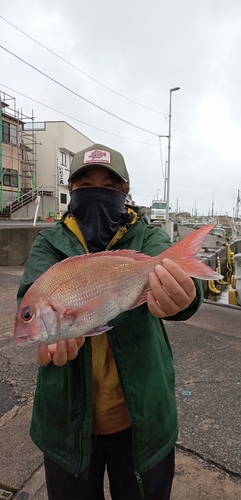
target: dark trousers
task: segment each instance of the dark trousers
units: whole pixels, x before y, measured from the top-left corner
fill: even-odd
[[[109,479],[111,496],[112,500],[170,500],[171,491],[175,465],[175,460],[174,449],[159,463],[151,470],[142,474],[141,478],[135,475],[135,469],[133,461],[133,450],[131,430],[128,429],[119,433],[110,435],[101,435],[93,436],[93,450],[88,481],[77,478],[45,456],[45,464],[46,480],[49,500],[104,500],[103,483],[105,469],[106,467]]]

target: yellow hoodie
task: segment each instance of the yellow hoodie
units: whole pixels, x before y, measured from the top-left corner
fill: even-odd
[[[122,431],[130,426],[130,422],[120,383],[114,358],[109,343],[107,334],[106,332],[101,335],[91,337],[92,353],[92,370],[93,392],[93,424],[92,433],[110,434]],[[86,252],[89,253],[87,245],[77,222],[73,217],[67,216],[64,221],[70,230],[75,234],[82,244]],[[124,235],[127,230],[127,227],[121,227],[117,232],[107,248],[109,248]],[[134,224],[139,217],[132,209],[128,209],[128,213],[133,213],[134,217],[130,224]]]

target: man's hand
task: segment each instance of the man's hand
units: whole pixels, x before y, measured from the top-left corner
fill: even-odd
[[[79,338],[64,340],[59,340],[56,344],[47,345],[43,344],[37,348],[36,357],[36,361],[39,366],[46,366],[52,361],[57,366],[62,366],[66,364],[68,360],[72,360],[76,358],[79,350],[83,345],[85,341],[85,337],[79,337]]]
[[[163,259],[163,265],[157,265],[154,272],[149,273],[149,279],[151,287],[151,291],[148,292],[147,299],[148,308],[154,316],[161,318],[170,317],[187,308],[192,303],[196,296],[196,288],[192,279],[175,263],[168,259]]]

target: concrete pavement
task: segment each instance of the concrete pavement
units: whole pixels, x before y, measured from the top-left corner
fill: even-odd
[[[178,406],[180,432],[177,447],[177,467],[172,496],[173,500],[241,500],[241,366],[240,362],[241,346],[241,309],[204,303],[198,313],[186,323],[165,322],[173,350],[176,370],[176,387]],[[15,346],[12,339],[13,321],[16,308],[15,300],[16,292],[22,271],[21,267],[8,268],[1,267],[0,272],[0,395],[1,402],[0,423],[0,500],[1,489],[8,493],[2,493],[2,498],[8,498],[12,491],[14,500],[47,500],[42,455],[29,438],[29,428],[37,368],[35,364],[33,351]],[[111,500],[106,479],[105,492],[106,500]]]

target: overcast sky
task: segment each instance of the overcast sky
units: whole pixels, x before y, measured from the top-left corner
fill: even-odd
[[[136,126],[132,126],[99,109],[50,80],[1,48],[0,53],[0,89],[16,98],[17,107],[30,116],[33,108],[36,121],[64,120],[92,140],[119,150],[124,155],[130,175],[132,196],[137,204],[150,206],[153,196],[163,198],[165,165],[168,157],[168,138],[161,138],[161,149],[159,136],[168,134],[169,97],[171,88],[181,87],[172,94],[172,128],[170,178],[170,201],[173,209],[206,214],[211,211],[213,202],[215,214],[233,213],[241,183],[241,56],[241,2],[237,0],[97,0],[1,0],[0,21],[0,45],[71,90],[116,116]],[[66,63],[51,52],[55,53],[70,63]]]

